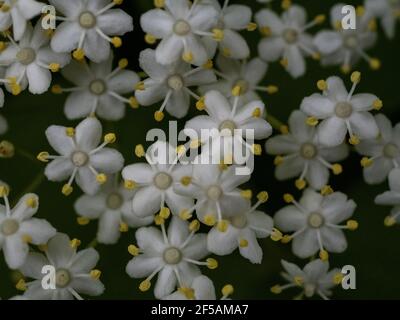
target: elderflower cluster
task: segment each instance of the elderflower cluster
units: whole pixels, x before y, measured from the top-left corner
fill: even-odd
[[[357,29],[343,30],[341,9],[344,4],[335,4],[330,12],[309,18],[305,8],[284,0],[280,12],[273,10],[274,1],[258,0],[260,9],[254,13],[246,1],[232,5],[229,0],[155,0],[153,9],[141,14],[140,21],[134,21],[121,7],[123,0],[48,0],[56,10],[56,30],[43,30],[41,13],[44,3],[33,0],[5,0],[0,2],[0,28],[5,40],[0,43],[0,81],[7,93],[17,96],[26,90],[35,95],[51,92],[66,97],[63,109],[66,120],[80,120],[76,126],[49,125],[44,134],[49,146],[47,151],[40,151],[36,158],[45,164],[43,175],[65,196],[78,195],[70,204],[79,225],[98,224],[94,241],[80,250],[81,241],[57,230],[48,221],[35,217],[39,210],[39,197],[31,189],[16,200],[7,183],[0,182],[0,248],[8,267],[22,274],[15,287],[22,291],[15,299],[82,299],[88,296],[100,296],[107,288],[100,279],[102,272],[96,266],[99,260],[107,260],[107,255],[100,256],[94,246],[117,245],[123,233],[131,235],[125,271],[131,278],[140,279],[139,292],[151,291],[156,299],[227,299],[235,292],[232,284],[224,285],[221,295],[216,294],[211,272],[203,275],[205,269],[213,270],[219,267],[218,257],[229,255],[236,251],[251,264],[262,264],[265,250],[265,239],[290,245],[295,257],[311,260],[302,268],[285,260],[281,261],[287,284],[272,286],[271,291],[276,294],[293,287],[302,290],[297,298],[318,296],[328,300],[334,287],[341,284],[343,276],[339,268],[329,270],[329,254],[343,253],[348,247],[346,233],[358,229],[358,222],[353,218],[357,205],[348,195],[332,189],[332,178],[345,172],[344,162],[353,150],[359,153],[366,183],[377,184],[389,180],[390,190],[376,197],[375,203],[394,207],[384,222],[388,227],[400,222],[400,124],[394,125],[380,112],[384,102],[373,93],[357,93],[362,87],[362,74],[354,69],[361,59],[366,61],[372,70],[379,71],[381,61],[368,53],[378,39],[377,20],[381,23],[387,38],[394,38],[400,2],[391,0],[365,0],[365,6],[357,8]],[[102,131],[106,123],[119,121],[141,106],[155,106],[154,126],[168,117],[180,119],[186,141],[181,145],[159,140],[148,145],[139,144],[134,147],[136,159],[124,158],[124,150],[118,147],[118,125],[115,132]],[[273,117],[267,98],[285,87],[265,79],[271,64],[278,62],[293,79],[306,75],[308,57],[321,62],[321,66],[339,66],[347,79],[334,75],[316,82],[318,93],[309,93],[290,114],[287,125]],[[298,199],[288,192],[283,195],[285,205],[272,216],[264,211],[269,197],[267,191],[249,189],[253,171],[238,173],[248,162],[257,167],[261,161],[252,159],[264,153],[274,156],[275,176],[278,181],[294,179],[295,188],[302,193]],[[134,26],[144,31],[144,39],[151,48],[143,48],[138,58],[139,72],[128,70],[128,59],[114,60],[114,50],[123,46],[123,36],[133,30]],[[55,289],[44,289],[42,267],[51,266],[55,271]],[[15,155],[13,143],[4,140],[0,144],[0,157],[7,161]],[[256,48],[252,53],[249,34],[260,34]],[[53,74],[59,72],[69,85],[53,83]],[[0,136],[8,130],[7,120],[0,114]],[[4,91],[0,88],[0,106],[7,108]],[[253,140],[248,142],[247,131],[252,133]],[[194,151],[191,161],[182,161]],[[322,25],[331,27],[312,32]]]

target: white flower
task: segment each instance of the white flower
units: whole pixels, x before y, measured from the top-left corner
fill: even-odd
[[[127,232],[129,227],[139,227],[151,224],[153,221],[153,217],[139,218],[132,208],[132,201],[135,191],[127,190],[124,186],[117,183],[117,178],[113,177],[96,195],[83,195],[75,202],[74,207],[77,213],[82,217],[78,219],[78,223],[85,224],[94,219],[99,219],[97,238],[98,242],[108,244],[113,244],[117,243],[121,232]]]
[[[187,291],[178,290],[167,296],[163,297],[164,300],[216,300],[215,288],[212,280],[207,277],[203,275],[201,275],[194,278],[190,286],[193,291],[193,296],[187,295]]]
[[[156,39],[162,39],[156,49],[155,56],[157,61],[162,64],[170,64],[182,58],[187,62],[199,66],[205,64],[209,58],[205,47],[201,40],[202,36],[209,36],[213,37],[217,40],[222,40],[223,33],[220,29],[209,30],[216,24],[218,17],[218,11],[212,6],[208,4],[203,4],[198,0],[194,1],[192,5],[186,0],[165,0],[165,10],[157,8],[149,11],[142,15],[140,21],[142,29],[147,33],[147,37],[152,39],[154,43]]]
[[[294,299],[302,299],[304,296],[310,298],[316,295],[320,296],[323,300],[328,300],[328,297],[332,295],[331,289],[341,283],[343,276],[340,269],[336,268],[329,271],[329,263],[319,259],[317,259],[310,262],[302,269],[295,265],[284,260],[280,260],[285,271],[281,276],[290,283],[283,285],[276,285],[271,288],[271,291],[276,294],[280,293],[284,290],[289,288],[300,287],[303,291]]]
[[[265,238],[270,236],[276,241],[281,240],[281,235],[279,231],[273,228],[273,219],[263,212],[256,210],[258,206],[266,201],[268,196],[266,192],[263,192],[258,195],[258,202],[248,210],[241,213],[239,212],[235,215],[227,218],[224,220],[226,224],[223,228],[213,227],[208,234],[207,241],[207,247],[210,252],[219,255],[226,255],[230,254],[237,248],[239,248],[240,254],[251,262],[259,264],[262,260],[263,254],[262,249],[258,243],[257,238]]]
[[[243,103],[248,103],[257,100],[261,100],[261,97],[257,93],[257,91],[266,92],[272,94],[274,93],[279,89],[275,86],[263,86],[259,84],[264,78],[268,68],[268,65],[259,58],[254,58],[249,61],[239,61],[227,58],[221,55],[217,56],[217,65],[219,70],[214,71],[222,78],[216,83],[214,83],[200,87],[200,92],[205,93],[211,90],[215,90],[219,91],[229,98],[233,98],[232,93],[233,89],[238,86],[241,92],[240,101]]]
[[[235,98],[232,105],[220,92],[213,90],[206,93],[204,100],[205,110],[208,114],[195,117],[186,122],[184,131],[193,141],[197,139],[202,146],[202,153],[199,157],[216,159],[217,158],[222,160],[227,164],[235,163],[241,164],[248,159],[250,153],[260,154],[259,145],[250,145],[246,140],[248,134],[247,130],[251,130],[256,140],[264,139],[271,135],[272,131],[271,125],[264,119],[265,113],[264,103],[259,100],[251,102],[243,106],[239,104],[241,88],[237,86],[233,90],[233,94]],[[243,157],[243,148],[247,148],[246,156]]]
[[[244,37],[238,32],[245,30],[251,31],[256,29],[256,25],[251,23],[252,11],[250,7],[237,4],[229,5],[229,1],[224,1],[222,8],[217,0],[208,0],[219,12],[218,20],[214,27],[223,32],[223,36],[222,40],[218,42],[213,40],[212,38],[204,38],[203,40],[209,52],[209,56],[213,57],[216,53],[216,49],[219,48],[220,53],[227,57],[234,59],[247,59],[250,55],[250,49]]]
[[[8,129],[8,124],[6,118],[1,115],[0,116],[0,135],[4,134]]]
[[[314,25],[322,23],[326,17],[319,15],[311,22],[307,24],[307,14],[303,7],[296,5],[292,5],[289,9],[284,12],[280,18],[276,13],[269,9],[263,9],[256,13],[255,18],[261,32],[265,37],[260,42],[258,48],[259,56],[263,59],[269,62],[277,61],[279,58],[281,63],[291,75],[295,78],[299,77],[305,74],[306,70],[306,66],[304,56],[312,56],[317,59],[318,55],[313,44],[313,37],[305,32]]]
[[[95,62],[100,62],[106,60],[110,54],[110,42],[116,47],[121,47],[123,41],[118,37],[109,37],[112,36],[121,36],[133,30],[133,22],[131,17],[126,13],[120,9],[111,9],[122,2],[117,0],[110,1],[104,0],[76,0],[72,1],[58,0],[50,0],[49,3],[66,17],[57,19],[63,22],[57,28],[51,41],[51,45],[54,51],[68,53],[75,50],[73,54],[77,60],[81,60],[85,56]]]
[[[26,29],[28,21],[40,14],[45,4],[34,0],[5,0],[1,2],[0,19],[0,31],[4,32],[8,30],[12,26],[14,38],[17,40],[21,39]]]
[[[101,123],[95,118],[86,118],[75,128],[77,129],[54,125],[49,127],[46,131],[46,136],[50,144],[56,152],[61,155],[51,156],[47,152],[43,152],[38,155],[38,159],[44,162],[52,161],[46,166],[45,173],[46,177],[51,181],[63,181],[69,179],[62,189],[63,194],[68,195],[73,191],[72,184],[75,179],[79,187],[86,193],[92,195],[98,191],[101,184],[105,183],[107,179],[107,174],[113,174],[119,171],[123,166],[124,160],[121,154],[117,150],[105,147],[107,144],[115,142],[116,138],[114,134],[111,133],[104,136],[104,142],[100,144],[102,133]]]
[[[360,72],[354,72],[351,77],[353,85],[349,93],[342,80],[337,77],[330,77],[325,81],[321,79],[318,83],[318,88],[322,90],[322,94],[314,94],[303,99],[300,109],[310,117],[306,120],[309,125],[314,126],[318,124],[318,120],[322,120],[317,129],[318,140],[322,145],[329,146],[337,146],[343,143],[348,132],[350,137],[349,142],[354,145],[358,145],[361,139],[372,139],[377,137],[379,133],[379,129],[373,116],[369,111],[374,109],[379,110],[382,106],[382,101],[375,95],[366,93],[358,94],[354,94],[356,88],[361,78]]]
[[[50,48],[49,44],[50,38],[48,33],[42,28],[40,20],[34,28],[29,23],[24,33],[19,42],[16,42],[10,38],[11,42],[7,46],[0,54],[0,65],[7,67],[5,74],[6,80],[5,82],[7,90],[16,95],[29,86],[29,91],[34,94],[41,94],[47,91],[50,86],[52,77],[51,73],[56,72],[70,61],[69,55],[65,54],[56,53]]]
[[[129,104],[133,108],[137,108],[137,102],[134,97],[126,98],[123,95],[133,92],[135,86],[140,80],[135,72],[128,70],[124,70],[127,65],[127,60],[123,59],[119,61],[118,67],[112,70],[113,58],[112,52],[106,61],[99,63],[91,62],[88,66],[84,63],[73,61],[65,68],[62,71],[62,75],[76,86],[72,88],[61,88],[59,85],[53,86],[53,92],[58,93],[67,92],[71,92],[65,103],[64,112],[68,119],[76,119],[85,117],[94,114],[101,118],[108,120],[119,120],[123,118],[125,114],[125,104]]]
[[[190,177],[192,172],[192,165],[182,165],[178,163],[179,157],[176,148],[173,148],[169,143],[158,141],[150,146],[145,155],[141,145],[136,148],[136,153],[139,157],[144,156],[148,163],[138,163],[126,166],[122,172],[127,188],[139,188],[133,198],[132,207],[137,216],[143,218],[148,216],[152,216],[159,211],[164,218],[168,217],[170,210],[174,215],[178,215],[184,208],[190,208],[193,204],[193,200],[189,197],[177,194],[172,187],[182,179]],[[169,206],[166,209],[165,205]]]
[[[303,112],[295,110],[290,116],[289,121],[290,133],[272,137],[267,141],[265,146],[267,153],[278,156],[274,159],[277,167],[275,171],[275,175],[278,180],[284,180],[297,177],[296,185],[299,189],[303,189],[307,182],[312,188],[320,190],[328,184],[330,174],[328,170],[332,170],[334,174],[339,174],[343,171],[341,165],[334,162],[343,160],[349,156],[349,148],[345,143],[335,147],[325,147],[319,143],[316,134],[316,129],[306,124],[307,117]]]
[[[399,15],[400,9],[400,0],[365,0],[365,7],[367,11],[367,14],[371,14],[371,15],[380,19],[381,20],[381,24],[387,36],[392,39],[395,35],[396,25]]]
[[[324,30],[319,32],[314,39],[314,44],[323,57],[321,61],[323,65],[341,65],[343,72],[349,72],[354,65],[362,58],[368,62],[373,70],[380,68],[380,63],[378,59],[370,57],[365,51],[369,49],[374,45],[377,39],[376,26],[374,22],[369,15],[365,14],[357,17],[356,24],[356,29],[342,29],[342,23],[343,15],[341,11],[345,4],[336,4],[331,10],[331,23],[333,30]]]
[[[387,191],[380,195],[375,198],[375,203],[380,205],[384,205],[393,206],[393,208],[390,215],[385,218],[385,226],[391,226],[396,223],[400,223],[400,169],[395,169],[390,172],[389,177],[389,183],[390,191]]]
[[[335,192],[324,196],[311,189],[306,189],[299,203],[289,194],[284,195],[285,201],[293,204],[283,208],[277,212],[274,218],[275,225],[281,230],[285,232],[294,232],[292,235],[283,237],[283,241],[287,242],[293,239],[292,248],[294,254],[301,258],[306,258],[311,256],[319,251],[321,259],[328,260],[328,252],[340,253],[346,250],[347,246],[347,242],[342,229],[355,230],[358,225],[356,221],[352,220],[347,221],[346,225],[338,225],[343,221],[351,217],[356,207],[355,201],[348,199],[346,195],[340,192]]]
[[[216,261],[210,258],[204,262],[198,261],[208,255],[206,244],[206,234],[195,234],[199,227],[198,221],[190,223],[182,220],[178,217],[173,216],[168,228],[168,233],[165,229],[164,222],[161,222],[161,231],[154,227],[140,228],[136,233],[136,238],[139,248],[132,245],[129,248],[131,253],[135,255],[125,268],[128,275],[134,278],[138,278],[147,277],[139,286],[140,291],[146,291],[150,289],[151,285],[151,281],[158,273],[158,279],[154,289],[154,294],[156,298],[160,299],[172,293],[177,287],[188,296],[193,296],[193,289],[189,289],[195,277],[201,274],[198,265],[204,265],[211,269],[215,269],[218,265]]]
[[[26,262],[20,269],[23,275],[34,280],[27,283],[20,281],[18,286],[26,290],[22,296],[31,300],[70,300],[74,299],[82,300],[81,294],[93,296],[101,295],[104,291],[104,286],[99,279],[101,271],[94,269],[99,259],[99,255],[95,249],[91,248],[82,250],[78,252],[76,251],[79,240],[75,239],[71,241],[66,234],[58,233],[48,242],[45,248],[45,255],[35,252],[29,253]],[[41,273],[44,266],[51,266],[55,268],[55,289],[44,289],[42,286],[42,281],[45,274]]]
[[[159,111],[156,112],[155,116],[157,120],[162,120],[164,108],[170,114],[178,118],[184,117],[188,112],[191,96],[198,100],[201,98],[189,88],[212,83],[217,80],[213,70],[207,70],[205,66],[192,69],[188,64],[180,60],[170,65],[162,65],[156,61],[156,55],[154,50],[150,49],[146,49],[140,53],[139,62],[141,67],[149,77],[139,84],[135,93],[138,103],[147,106],[163,101]]]
[[[376,114],[375,119],[380,132],[379,136],[375,139],[365,140],[356,146],[356,150],[362,155],[367,156],[362,159],[361,163],[364,168],[363,172],[365,181],[370,184],[377,184],[385,181],[390,171],[394,168],[400,167],[400,123],[393,127],[389,119],[384,114]]]
[[[23,265],[27,257],[29,249],[29,243],[37,245],[44,244],[53,236],[55,235],[56,231],[46,220],[42,219],[33,218],[38,209],[39,203],[39,199],[37,195],[33,194],[26,194],[20,199],[15,207],[11,210],[8,198],[8,192],[9,188],[3,184],[0,187],[0,195],[4,200],[4,205],[0,205],[0,246],[3,250],[5,259],[8,266],[13,269],[17,269]]]
[[[192,212],[196,211],[197,218],[202,222],[210,226],[214,226],[218,221],[218,225],[222,226],[226,225],[225,218],[233,217],[247,211],[250,205],[249,198],[251,193],[247,190],[241,190],[236,188],[250,179],[250,175],[235,175],[236,166],[231,166],[227,168],[222,168],[218,165],[213,165],[197,164],[193,166],[193,175],[190,180],[184,183],[175,185],[174,189],[179,193],[185,196],[193,198],[197,200],[195,206],[187,208],[181,211],[180,216],[184,219],[190,219]]]

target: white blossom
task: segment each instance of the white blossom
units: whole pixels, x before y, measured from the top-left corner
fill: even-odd
[[[65,103],[64,112],[68,119],[76,119],[86,117],[90,115],[96,115],[101,118],[108,120],[121,120],[125,115],[125,105],[128,104],[133,108],[137,108],[137,101],[132,95],[129,99],[123,96],[127,94],[133,93],[135,85],[139,82],[139,78],[135,72],[125,69],[128,63],[126,59],[121,59],[117,67],[113,71],[113,54],[111,53],[108,59],[100,63],[89,63],[73,61],[65,68],[61,71],[63,76],[76,86],[69,88],[63,88],[59,86],[53,86],[53,92],[59,93],[66,92],[70,93]]]
[[[16,95],[29,86],[29,91],[34,94],[41,94],[45,92],[49,89],[52,78],[51,72],[56,72],[70,61],[69,55],[60,53],[56,53],[49,47],[50,38],[48,33],[42,28],[40,20],[34,27],[29,23],[19,41],[15,42],[11,37],[10,42],[0,55],[0,65],[5,66],[6,68],[4,80],[7,90]]]
[[[352,216],[356,206],[354,201],[348,199],[346,195],[340,192],[336,192],[326,195],[322,195],[311,189],[306,189],[299,203],[289,194],[284,195],[285,201],[292,204],[278,211],[274,217],[275,225],[284,232],[294,232],[283,238],[284,242],[292,241],[292,250],[294,254],[301,258],[306,258],[311,256],[318,252],[322,260],[328,260],[328,252],[339,253],[345,251],[347,247],[347,242],[344,234],[343,229],[355,230],[358,225],[356,221],[352,220],[348,220],[345,225],[338,225],[343,221],[348,219]]]
[[[58,233],[47,244],[44,254],[33,252],[29,253],[26,262],[20,269],[24,276],[34,280],[26,283],[20,281],[19,284],[25,290],[23,297],[30,300],[70,300],[74,299],[82,300],[81,294],[92,296],[96,296],[101,295],[104,291],[104,286],[99,279],[101,272],[95,268],[99,258],[98,252],[92,248],[85,249],[77,252],[77,244],[80,242],[76,239],[70,240],[66,234]],[[44,266],[50,266],[55,268],[55,289],[47,289],[43,288],[42,283],[43,277],[47,274],[43,274],[42,270]]]
[[[206,66],[200,67],[192,68],[186,63],[180,60],[168,65],[162,65],[156,61],[156,52],[151,49],[147,49],[141,52],[139,59],[140,66],[149,77],[138,85],[135,95],[140,105],[148,106],[162,101],[161,107],[155,114],[156,120],[162,120],[164,109],[174,117],[181,118],[187,115],[189,108],[191,96],[198,100],[201,98],[189,88],[195,87],[212,83],[216,81],[216,76],[212,70],[208,70]]]
[[[266,141],[265,145],[267,153],[277,156],[274,162],[276,166],[275,175],[278,180],[284,180],[297,177],[296,185],[299,189],[303,189],[307,183],[313,188],[320,190],[328,184],[330,175],[329,170],[332,170],[334,174],[340,174],[342,171],[342,166],[335,162],[343,160],[349,156],[349,149],[347,145],[343,143],[335,147],[325,147],[318,141],[315,128],[306,124],[307,117],[302,111],[293,111],[289,118],[289,133],[275,136]]]
[[[187,292],[178,289],[178,290],[167,296],[163,297],[164,300],[216,300],[216,296],[215,289],[214,285],[211,279],[203,275],[201,275],[194,278],[190,286],[193,291],[193,295],[187,295]]]
[[[51,40],[51,46],[54,51],[68,53],[74,50],[73,55],[77,60],[81,60],[85,56],[97,63],[108,59],[110,55],[110,42],[115,47],[120,47],[122,44],[121,36],[133,30],[133,22],[131,17],[126,13],[120,9],[113,9],[114,6],[119,4],[123,1],[89,0],[75,0],[71,1],[59,0],[49,0],[50,4],[54,6],[64,17],[57,17],[62,22],[57,28]]]
[[[211,4],[204,4],[200,1],[196,1],[192,4],[185,0],[165,0],[165,10],[158,8],[149,11],[143,14],[140,21],[142,28],[152,40],[162,39],[156,48],[155,55],[157,61],[162,64],[170,64],[182,59],[189,63],[200,66],[206,63],[209,57],[206,48],[201,40],[204,36],[216,38],[214,40],[222,40],[223,32],[218,29],[210,30],[216,24],[218,17],[218,12]]]
[[[386,226],[391,226],[396,223],[400,223],[400,169],[393,169],[389,174],[389,183],[390,191],[387,191],[379,195],[375,198],[375,203],[381,205],[393,206],[390,215],[386,217],[384,222]]]
[[[355,72],[350,76],[353,84],[350,92],[347,91],[343,81],[337,77],[330,77],[325,81],[321,79],[318,83],[318,88],[322,90],[322,94],[316,93],[303,99],[300,107],[309,117],[306,122],[312,126],[317,125],[319,120],[322,120],[317,129],[318,140],[322,145],[329,146],[337,146],[344,142],[347,132],[350,137],[349,142],[354,145],[358,145],[361,139],[372,139],[377,137],[379,133],[379,129],[373,116],[369,111],[374,109],[379,110],[382,106],[382,102],[377,96],[368,93],[354,94],[355,90],[361,79],[361,73]]]
[[[399,16],[400,10],[400,0],[365,0],[365,6],[367,13],[379,19],[387,37],[393,39],[395,35],[396,25]]]
[[[77,129],[53,125],[46,130],[46,136],[51,146],[59,155],[53,156],[44,151],[38,155],[38,159],[44,162],[52,161],[46,166],[45,173],[46,177],[51,181],[63,181],[69,179],[62,189],[63,194],[68,195],[73,191],[72,184],[75,179],[80,188],[86,193],[92,195],[98,191],[101,185],[107,181],[107,175],[113,174],[121,170],[124,162],[122,155],[117,150],[105,147],[110,143],[114,143],[116,139],[115,134],[111,133],[104,136],[104,141],[100,145],[102,133],[101,123],[94,117],[84,119],[76,128]]]

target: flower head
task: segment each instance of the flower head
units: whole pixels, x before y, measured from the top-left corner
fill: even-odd
[[[375,198],[375,203],[381,205],[393,206],[393,208],[390,215],[386,217],[384,222],[386,226],[391,226],[396,223],[400,223],[400,169],[393,169],[389,175],[389,184],[390,190],[383,193]]]

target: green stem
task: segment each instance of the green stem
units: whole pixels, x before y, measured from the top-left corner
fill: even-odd
[[[34,179],[15,199],[12,203],[12,206],[14,206],[18,201],[21,197],[28,193],[34,192],[41,184],[44,180],[45,176],[43,172],[41,170],[40,172]]]
[[[96,247],[98,243],[97,238],[95,238],[88,244],[87,248],[94,248]]]
[[[36,157],[29,152],[23,149],[16,146],[14,146],[15,150],[15,153],[33,162],[38,163],[38,161]]]
[[[271,115],[267,115],[267,120],[271,125],[274,129],[279,130],[281,130],[283,126],[285,126],[286,125],[275,117]]]

